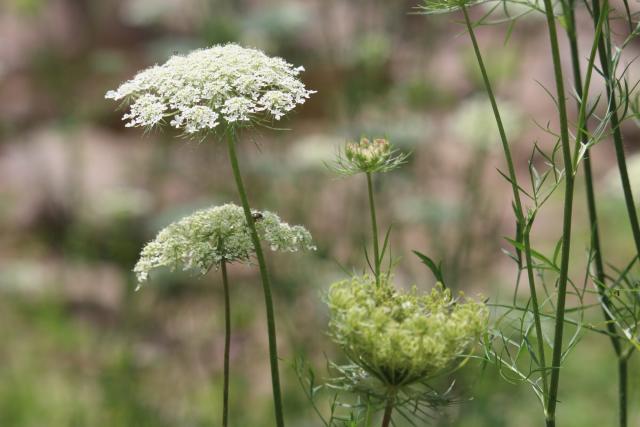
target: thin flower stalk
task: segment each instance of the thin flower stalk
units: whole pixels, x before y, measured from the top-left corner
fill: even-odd
[[[543,392],[547,394],[548,386],[546,367],[546,361],[542,331],[541,320],[533,267],[532,250],[530,240],[530,232],[533,220],[526,218],[523,209],[516,172],[509,144],[495,96],[492,87],[475,34],[474,27],[469,17],[467,8],[464,2],[461,2],[461,9],[465,19],[465,23],[472,43],[479,68],[481,72],[486,92],[490,100],[495,119],[497,125],[508,170],[508,176],[512,189],[516,219],[516,241],[523,243],[526,269],[537,340],[538,356],[542,369],[541,374],[543,385]],[[518,260],[521,267],[520,255]]]
[[[267,320],[267,329],[269,345],[269,354],[276,423],[277,427],[284,427],[284,422],[283,407],[278,362],[277,338],[276,331],[276,325],[271,287],[269,276],[260,240],[256,230],[255,224],[242,178],[235,147],[237,142],[237,137],[234,129],[230,129],[227,133],[227,145],[229,158],[232,168],[237,190],[239,195],[255,250],[256,257],[258,262],[263,288]]]
[[[374,191],[372,181],[372,176],[370,172],[366,172],[366,176],[367,180],[368,196],[370,210],[372,231],[374,264],[374,272],[376,280],[376,285],[380,286],[380,272],[381,262],[379,250],[378,230],[374,197]]]
[[[583,87],[575,20],[575,0],[570,0],[568,4],[562,3],[564,14],[567,18],[565,29],[568,37],[571,54],[573,73],[579,113],[578,122],[578,134],[577,141],[586,147],[583,159],[583,165],[585,177],[585,188],[591,233],[591,244],[595,269],[596,287],[599,297],[602,302],[602,309],[609,338],[616,356],[618,368],[619,427],[627,427],[627,360],[624,355],[616,325],[610,314],[611,308],[611,302],[606,292],[606,279],[597,213],[597,208],[594,188],[590,154],[588,125],[586,117],[586,110],[589,82],[594,66],[595,52],[602,34],[602,28],[606,12],[601,14],[596,25],[594,42],[587,69],[587,77],[584,91]]]
[[[376,174],[389,172],[399,167],[405,163],[410,154],[398,152],[386,138],[376,138],[372,140],[364,137],[357,142],[348,142],[337,154],[336,160],[330,164],[326,164],[327,168],[338,175],[350,176],[362,173],[366,175],[368,199],[371,223],[373,246],[373,265],[369,264],[375,275],[376,286],[380,286],[381,278],[381,267],[386,245],[384,245],[381,254],[374,194],[374,178]]]
[[[608,110],[617,162],[619,172],[620,176],[629,220],[636,249],[636,253],[640,256],[640,226],[630,182],[624,147],[624,143],[620,127],[620,119],[618,113],[618,106],[615,91],[615,85],[616,85],[614,72],[611,68],[611,60],[610,56],[611,38],[608,30],[604,32],[598,43],[598,53],[600,61],[602,75],[605,81],[606,86]],[[591,0],[593,24],[597,26],[602,14],[606,15],[605,16],[606,23],[605,27],[609,29],[609,19],[608,15],[609,7],[609,0],[602,0],[602,6],[599,0]]]
[[[229,289],[226,261],[223,259],[220,264],[221,273],[222,277],[224,294],[225,318],[225,336],[224,359],[223,374],[224,378],[223,393],[223,402],[222,425],[224,427],[228,427],[229,398],[230,376],[229,370],[230,358],[231,322],[231,313]]]
[[[611,68],[610,48],[611,44],[611,38],[609,32],[605,31],[598,43],[598,52],[602,73],[606,86],[608,111],[612,132],[617,164],[622,185],[627,212],[636,249],[637,256],[640,256],[640,226],[630,182],[622,134],[620,128],[620,122],[615,91],[615,77]],[[620,427],[626,427],[628,422],[627,415],[627,405],[628,393],[627,388],[628,362],[631,352],[620,352],[618,359],[619,388],[618,392],[619,402],[619,423]],[[606,27],[609,28],[609,0],[602,0],[602,6],[599,0],[591,0],[593,22],[596,27],[602,19],[606,20]]]
[[[544,6],[553,64],[556,89],[556,102],[558,110],[560,126],[560,138],[564,167],[565,190],[564,199],[560,270],[557,288],[556,313],[552,355],[551,373],[545,414],[547,427],[554,427],[560,375],[560,368],[563,353],[562,349],[563,345],[564,321],[568,278],[568,274],[571,240],[572,217],[574,188],[574,174],[570,143],[563,74],[556,28],[556,23],[551,0],[544,0]]]

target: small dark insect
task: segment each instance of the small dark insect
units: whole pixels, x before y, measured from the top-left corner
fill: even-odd
[[[253,213],[252,214],[252,218],[255,220],[253,221],[258,221],[262,219],[263,219],[263,214],[259,212],[255,212]]]

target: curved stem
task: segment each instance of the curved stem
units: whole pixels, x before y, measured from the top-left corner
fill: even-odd
[[[228,423],[229,389],[229,379],[230,381],[229,373],[230,339],[231,334],[230,317],[230,300],[228,280],[227,273],[226,262],[223,258],[221,262],[221,269],[224,293],[225,315],[225,337],[224,360],[224,378],[223,401],[222,427],[227,427]]]
[[[270,284],[268,273],[260,240],[258,236],[240,171],[235,148],[237,138],[234,130],[229,130],[227,134],[227,145],[229,158],[232,168],[234,177],[252,239],[258,263],[263,287],[266,310],[270,362],[274,403],[276,423],[276,427],[284,427],[284,422],[279,374],[277,349],[275,317]]]
[[[533,269],[532,252],[529,236],[532,224],[525,219],[519,189],[517,177],[510,148],[497,103],[479,47],[471,21],[466,8],[463,3],[462,10],[469,35],[482,76],[485,88],[491,104],[498,129],[507,166],[509,179],[512,189],[516,219],[516,241],[523,243],[524,247],[526,267],[535,326],[538,348],[538,358],[540,362],[544,394],[548,391],[546,368],[546,361],[538,300],[535,284],[535,277]],[[522,268],[519,254],[518,258],[520,268]]]
[[[370,172],[366,172],[368,191],[368,196],[370,208],[372,230],[373,244],[374,266],[374,270],[377,287],[380,285],[380,268],[381,262],[379,252],[378,230],[377,223],[372,180],[372,176]]]
[[[558,109],[560,126],[560,140],[564,165],[565,185],[562,238],[562,248],[559,279],[557,287],[556,320],[553,347],[551,371],[546,418],[549,425],[554,425],[560,374],[560,367],[562,360],[562,351],[565,308],[567,288],[571,238],[572,215],[574,188],[574,175],[569,135],[564,84],[554,12],[551,0],[544,0],[545,12],[553,63],[557,97],[556,101]]]

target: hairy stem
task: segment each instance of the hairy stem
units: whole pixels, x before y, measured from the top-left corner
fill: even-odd
[[[512,189],[516,219],[516,240],[524,245],[525,260],[537,340],[538,350],[538,359],[540,360],[543,391],[546,395],[548,387],[546,369],[546,361],[538,301],[533,268],[532,253],[529,236],[531,225],[525,218],[520,195],[517,177],[510,148],[497,103],[484,63],[475,34],[473,25],[470,20],[467,10],[463,3],[462,10],[469,35],[471,40],[487,94],[489,98],[497,125],[508,170],[508,175]]]
[[[228,425],[229,388],[229,367],[230,345],[231,330],[230,321],[230,304],[229,287],[227,273],[226,262],[223,258],[221,262],[221,268],[224,293],[225,315],[225,337],[224,360],[224,370],[223,406],[222,423],[222,427],[227,427]]]
[[[232,167],[234,177],[252,239],[258,263],[263,287],[266,309],[269,350],[272,384],[276,423],[276,427],[284,427],[284,422],[279,375],[275,318],[270,283],[266,264],[259,237],[257,233],[241,174],[237,158],[235,147],[237,140],[236,134],[234,130],[229,130],[227,134],[227,143],[229,159]]]
[[[563,155],[565,187],[562,238],[562,246],[560,272],[557,288],[556,318],[552,357],[551,373],[548,396],[546,417],[548,426],[555,425],[555,417],[560,375],[560,367],[562,360],[562,352],[565,308],[567,288],[571,238],[572,215],[574,188],[574,175],[569,135],[564,84],[554,12],[551,0],[544,0],[545,12],[552,56],[557,97],[556,101],[558,109],[560,126],[560,141]]]
[[[370,209],[372,230],[373,242],[374,270],[375,277],[377,286],[381,285],[380,284],[380,268],[381,262],[379,252],[378,229],[376,216],[376,212],[374,200],[374,193],[372,181],[372,176],[370,172],[367,172],[366,175],[367,179],[368,195]]]

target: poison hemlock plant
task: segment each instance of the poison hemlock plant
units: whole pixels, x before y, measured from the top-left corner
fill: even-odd
[[[246,223],[260,271],[265,300],[272,383],[276,423],[278,427],[284,427],[284,420],[279,375],[275,318],[270,282],[257,225],[258,219],[253,217],[241,173],[236,152],[238,130],[258,126],[267,126],[287,115],[297,106],[304,103],[314,91],[305,88],[299,77],[304,67],[295,67],[280,58],[267,56],[261,51],[241,47],[235,44],[228,44],[195,51],[185,56],[174,56],[165,63],[151,67],[141,72],[115,90],[107,92],[106,98],[118,100],[131,106],[123,118],[127,127],[141,127],[148,129],[159,126],[168,126],[183,131],[181,137],[205,139],[211,135],[226,139],[229,158]]]

